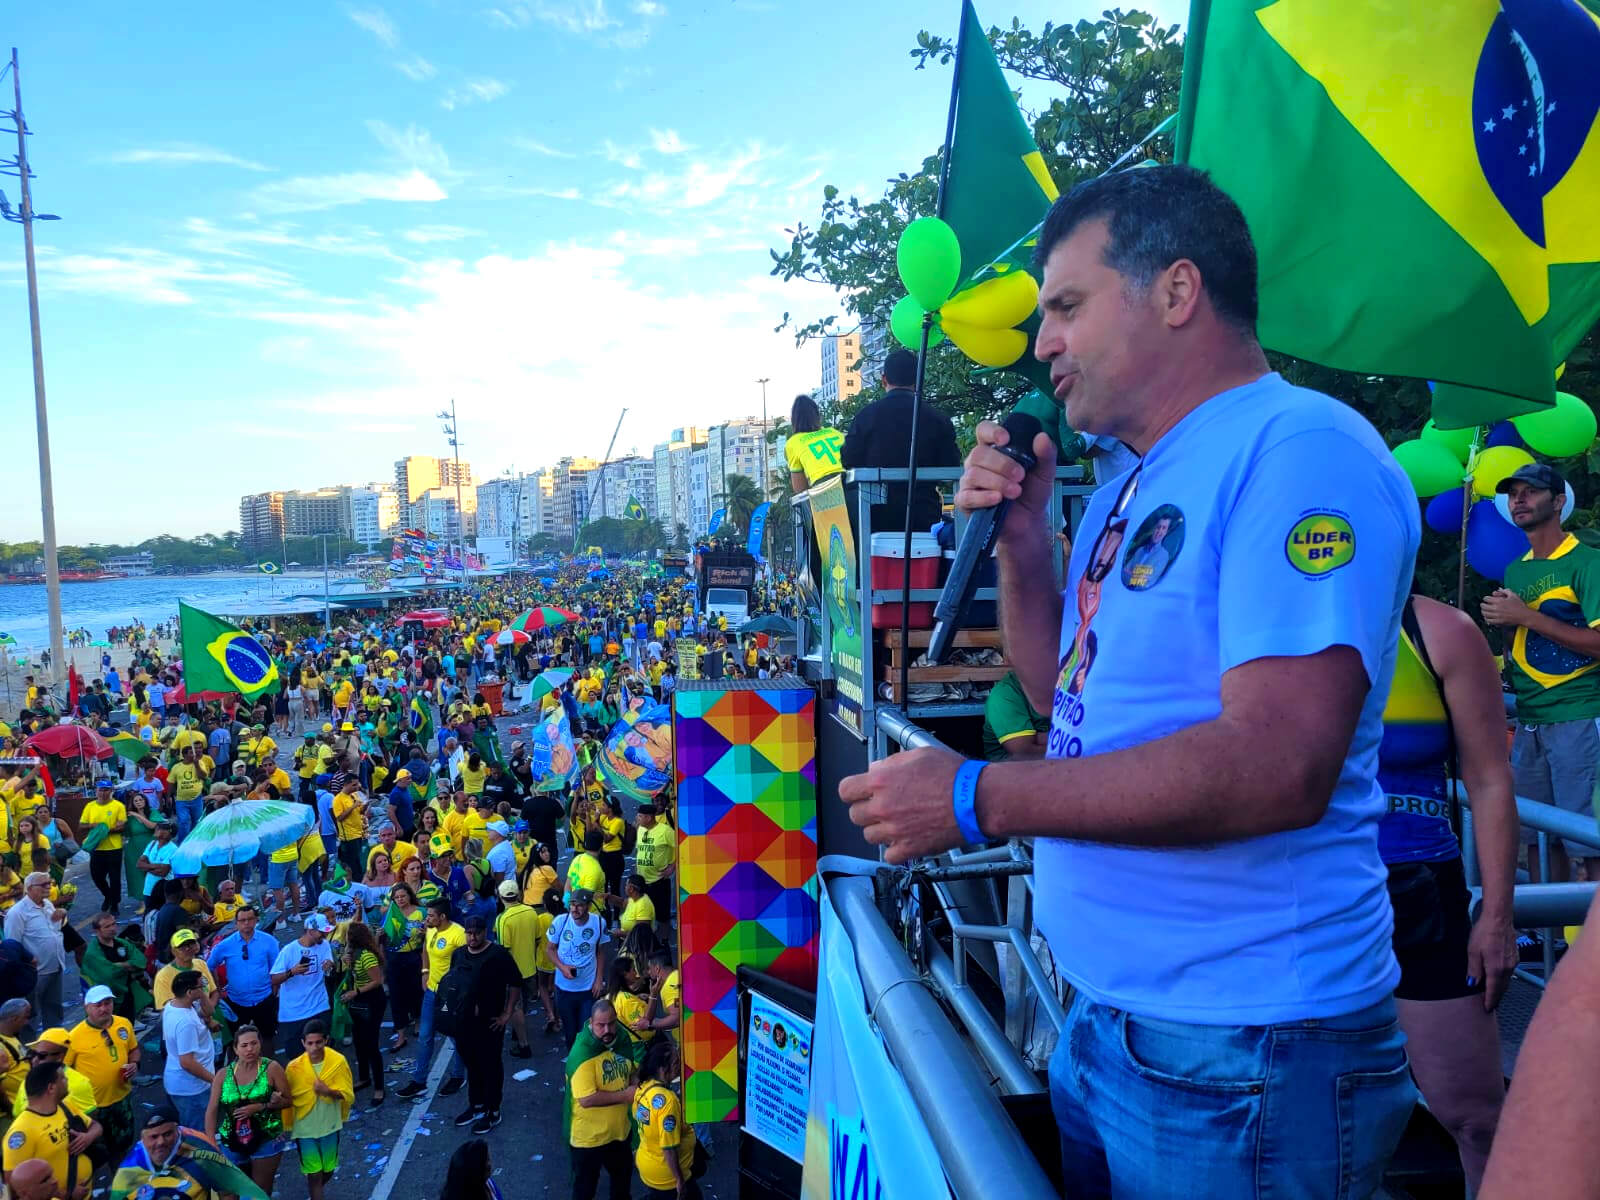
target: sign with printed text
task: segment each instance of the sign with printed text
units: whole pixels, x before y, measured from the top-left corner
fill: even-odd
[[[743,1130],[798,1163],[804,1161],[809,1094],[813,1023],[752,989],[747,1049]]]
[[[818,583],[829,624],[829,652],[835,683],[832,711],[834,716],[859,737],[864,737],[862,708],[864,696],[862,616],[858,588],[856,549],[841,475],[835,475],[808,491],[814,529],[823,574]]]

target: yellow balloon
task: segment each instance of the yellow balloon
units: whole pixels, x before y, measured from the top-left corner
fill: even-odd
[[[1028,338],[1024,332],[1013,328],[989,329],[946,319],[941,323],[946,335],[973,361],[987,367],[1005,367],[1014,363],[1026,352]]]
[[[960,293],[946,302],[939,310],[943,319],[994,330],[1010,328],[1025,320],[1035,309],[1038,299],[1038,285],[1031,275],[1021,270],[1014,271],[985,281]]]
[[[1519,469],[1535,461],[1532,455],[1520,448],[1507,446],[1496,446],[1483,450],[1479,455],[1474,466],[1473,487],[1475,495],[1482,497],[1493,496],[1499,483]]]

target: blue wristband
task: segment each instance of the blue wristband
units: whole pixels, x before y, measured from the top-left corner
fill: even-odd
[[[978,845],[988,840],[980,828],[976,811],[976,796],[979,777],[989,763],[984,760],[968,759],[958,769],[952,787],[952,804],[955,820],[966,845]]]

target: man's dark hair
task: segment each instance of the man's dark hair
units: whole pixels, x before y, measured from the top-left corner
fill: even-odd
[[[1254,334],[1258,313],[1256,251],[1245,219],[1237,204],[1202,171],[1183,164],[1127,169],[1080,183],[1054,203],[1044,222],[1033,261],[1041,268],[1055,248],[1086,222],[1103,219],[1109,228],[1103,261],[1139,290],[1149,285],[1156,274],[1182,258],[1194,262],[1202,275],[1205,290],[1220,318],[1240,330]]]
[[[64,1064],[58,1061],[40,1062],[28,1070],[24,1082],[24,1092],[29,1099],[43,1096],[65,1070]]]
[[[448,897],[442,896],[433,898],[429,901],[427,906],[430,911],[437,913],[441,913],[447,916],[451,915],[451,903]]]
[[[591,853],[601,852],[604,842],[604,837],[601,832],[594,830],[589,830],[585,832],[584,845],[584,851]]]
[[[178,970],[172,981],[172,994],[176,996],[185,995],[202,984],[203,978],[199,970]]]
[[[914,387],[917,367],[917,355],[907,349],[897,349],[888,354],[884,362],[883,377],[891,387]]]

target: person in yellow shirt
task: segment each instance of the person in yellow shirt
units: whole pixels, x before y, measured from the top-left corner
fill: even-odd
[[[461,770],[462,788],[468,797],[478,796],[482,794],[489,769],[478,753],[474,752],[468,754],[464,760]]]
[[[196,762],[193,749],[187,747],[181,752],[179,762],[169,769],[167,784],[175,804],[177,825],[177,840],[181,841],[199,820],[203,814],[202,794],[205,787],[205,778]]]
[[[630,1105],[634,1095],[632,1042],[620,1025],[613,1003],[604,997],[594,1002],[588,1022],[578,1033],[566,1063],[568,1089],[567,1106],[570,1116],[569,1138],[574,1196],[595,1196],[602,1169],[609,1177],[612,1195],[626,1195],[632,1171]]]
[[[646,971],[651,981],[651,998],[646,1018],[633,1026],[634,1032],[670,1030],[674,1039],[681,1041],[681,987],[679,974],[669,953],[663,949],[650,954]]]
[[[584,850],[574,856],[568,866],[565,891],[563,899],[570,906],[572,893],[579,890],[587,890],[598,894],[604,891],[605,873],[599,858],[600,850],[604,840],[603,835],[599,830],[591,829],[584,834]]]
[[[347,877],[353,881],[359,881],[364,873],[364,840],[366,825],[366,798],[356,790],[358,781],[352,776],[346,776],[334,798],[332,812],[338,831],[338,858],[345,868]]]
[[[253,728],[255,738],[252,752],[251,765],[258,766],[274,763],[278,750],[278,745],[272,737],[266,733],[264,725],[257,724]]]
[[[624,887],[625,904],[619,923],[625,938],[632,934],[636,926],[643,925],[645,933],[651,933],[656,914],[653,901],[646,891],[646,882],[641,874],[628,875]]]
[[[646,1049],[639,1071],[639,1084],[633,1100],[633,1114],[639,1137],[634,1163],[647,1200],[700,1200],[701,1192],[697,1181],[705,1169],[697,1160],[697,1141],[693,1126],[684,1121],[679,1099],[671,1087],[680,1070],[678,1046],[669,1039],[660,1039]]]
[[[114,1013],[115,997],[109,986],[97,985],[84,994],[85,1018],[68,1033],[65,1064],[87,1077],[93,1088],[96,1102],[95,1117],[104,1129],[104,1143],[112,1162],[117,1162],[132,1145],[134,1118],[131,1081],[137,1073],[141,1052],[132,1022]]]
[[[211,929],[230,927],[234,924],[235,915],[239,909],[246,906],[248,902],[238,896],[236,880],[225,877],[219,883],[217,896],[213,904],[208,924]]]
[[[90,876],[102,896],[101,911],[117,912],[122,896],[123,835],[129,818],[124,803],[115,797],[112,780],[97,780],[95,798],[81,809],[80,825],[85,847],[90,853]]]
[[[512,1010],[511,1025],[514,1043],[509,1052],[512,1058],[531,1059],[533,1052],[527,1035],[526,1012],[534,1003],[537,991],[537,963],[539,944],[546,929],[541,931],[539,911],[521,902],[518,884],[513,878],[501,882],[497,890],[504,907],[494,923],[495,940],[511,954],[521,980],[521,997]]]
[[[634,958],[627,954],[619,954],[612,962],[608,973],[606,991],[616,1011],[618,1019],[639,1045],[647,1045],[655,1035],[650,1029],[634,1030],[635,1024],[640,1022],[647,1012],[649,998]]]
[[[26,1106],[15,1118],[5,1136],[4,1150],[0,1162],[7,1174],[24,1161],[37,1157],[49,1164],[58,1186],[58,1194],[75,1200],[87,1194],[92,1168],[89,1158],[82,1151],[103,1132],[97,1121],[69,1116],[65,1103],[67,1092],[66,1067],[58,1061],[41,1062],[31,1068],[24,1082]]]
[[[429,901],[425,925],[423,984],[424,988],[423,1010],[418,1025],[417,1051],[411,1079],[394,1093],[401,1099],[415,1099],[426,1091],[427,1074],[436,1038],[433,1014],[436,994],[440,982],[448,971],[455,951],[466,946],[466,933],[461,924],[451,921],[449,897],[439,896]],[[452,1077],[453,1091],[460,1090],[461,1083]]]

